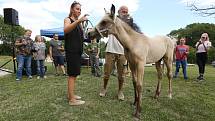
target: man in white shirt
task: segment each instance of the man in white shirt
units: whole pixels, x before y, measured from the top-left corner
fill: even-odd
[[[124,100],[124,95],[122,91],[123,84],[124,80],[124,75],[123,71],[124,69],[124,65],[126,61],[124,54],[124,48],[122,46],[115,37],[116,36],[110,35],[109,36],[109,37],[106,49],[105,58],[104,72],[104,76],[103,78],[104,84],[102,89],[99,95],[102,97],[106,95],[107,90],[107,84],[111,73],[116,62],[118,77],[119,88],[118,93],[118,99],[120,100]]]
[[[108,43],[107,44],[105,58],[104,72],[103,83],[104,81],[103,86],[99,95],[102,97],[104,97],[106,94],[107,90],[107,86],[110,75],[115,64],[115,62],[117,66],[118,80],[119,85],[118,94],[118,99],[120,100],[124,100],[124,95],[122,91],[124,80],[125,75],[124,75],[123,71],[124,69],[124,65],[126,61],[126,59],[124,55],[124,49],[123,47],[115,37],[114,35],[109,35]],[[125,6],[121,6],[118,12],[119,14],[119,16],[128,16],[128,8]]]

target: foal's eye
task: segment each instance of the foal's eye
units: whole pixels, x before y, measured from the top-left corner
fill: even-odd
[[[106,25],[107,22],[106,21],[102,21],[101,24],[102,25]]]

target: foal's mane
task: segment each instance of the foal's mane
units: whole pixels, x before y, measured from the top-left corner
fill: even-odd
[[[130,28],[139,33],[142,33],[140,27],[134,22],[133,21],[133,17],[132,19],[131,17],[132,21],[128,21],[132,23],[128,23],[126,22],[118,16],[115,16],[123,22],[130,27],[132,27]]]

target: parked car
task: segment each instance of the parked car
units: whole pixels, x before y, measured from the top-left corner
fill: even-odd
[[[90,64],[90,62],[89,55],[88,55],[85,53],[84,52],[81,56],[81,65],[84,66],[89,66]]]
[[[215,61],[212,61],[212,64],[211,64],[214,68],[215,66]]]
[[[90,58],[88,54],[84,53],[83,53],[81,57],[81,65],[84,66],[90,66]],[[105,62],[103,58],[102,60],[100,57],[99,62],[99,66],[103,66]]]

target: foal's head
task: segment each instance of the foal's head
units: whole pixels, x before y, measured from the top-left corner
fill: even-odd
[[[105,9],[105,15],[102,19],[94,28],[89,31],[88,32],[88,36],[90,39],[95,38],[101,38],[106,37],[114,31],[115,21],[114,22],[115,18],[115,7],[113,4],[111,7],[111,11],[109,14]]]

